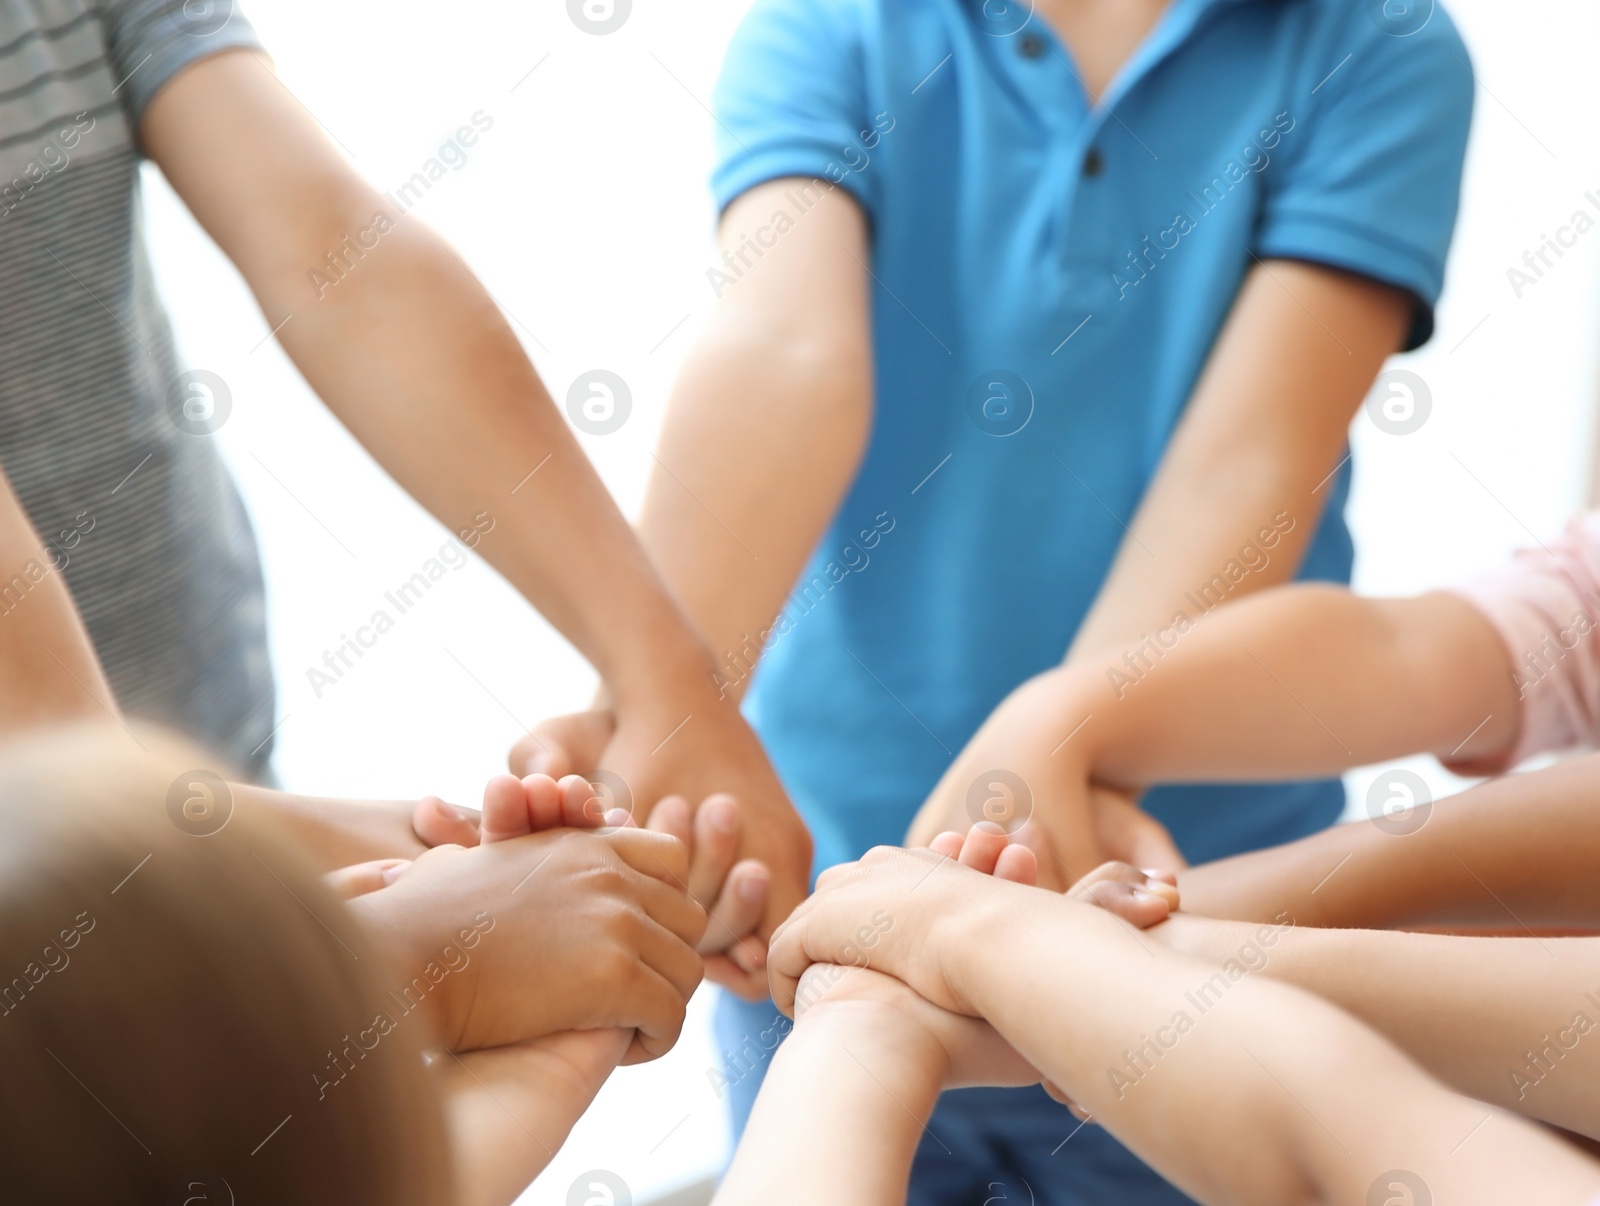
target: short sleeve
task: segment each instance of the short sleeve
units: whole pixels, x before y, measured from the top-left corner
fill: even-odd
[[[1321,40],[1331,48],[1315,65],[1321,80],[1309,77],[1301,115],[1291,112],[1303,131],[1301,139],[1286,135],[1283,168],[1270,185],[1256,247],[1259,256],[1307,260],[1354,272],[1408,291],[1417,301],[1407,351],[1426,342],[1433,332],[1433,308],[1442,292],[1445,263],[1457,216],[1462,173],[1474,99],[1474,81],[1465,47],[1443,8],[1436,8],[1424,28],[1408,36],[1395,36],[1367,19],[1369,4],[1341,4],[1343,29],[1338,36]]]
[[[150,102],[181,70],[199,60],[225,50],[243,47],[260,49],[260,42],[235,0],[103,0],[103,10],[110,55],[125,104],[135,125],[141,121]]]
[[[1452,592],[1472,603],[1497,631],[1506,649],[1519,699],[1519,726],[1515,747],[1500,757],[1449,767],[1461,774],[1497,774],[1541,752],[1600,747],[1600,511],[1576,518],[1559,540],[1518,552],[1511,562],[1454,588]]]
[[[876,201],[870,175],[840,168],[863,129],[871,129],[866,100],[861,6],[845,0],[757,0],[731,41],[715,94],[716,162],[711,184],[719,212],[748,189],[767,181],[792,176],[835,181],[848,190],[871,215]]]

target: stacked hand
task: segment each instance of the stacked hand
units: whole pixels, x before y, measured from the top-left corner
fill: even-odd
[[[1000,824],[1039,856],[1041,885],[1063,890],[1107,859],[1174,873],[1187,865],[1164,826],[1136,806],[1133,793],[1092,783],[1072,743],[1075,728],[1092,724],[1063,699],[1063,678],[1052,672],[1025,683],[1001,704],[951,765],[917,815],[906,835],[907,846],[927,846],[938,833],[986,820]]]
[[[639,820],[651,829],[672,834],[689,843],[692,856],[684,886],[692,897],[706,906],[711,919],[700,947],[708,977],[753,1001],[766,998],[765,951],[772,932],[806,895],[811,863],[811,838],[787,798],[755,736],[734,707],[708,689],[703,695],[651,719],[605,709],[555,719],[537,728],[511,752],[511,768],[519,773],[616,775],[625,783]]]
[[[968,1084],[1012,1085],[1038,1082],[1039,1076],[973,1010],[949,982],[943,923],[992,896],[1013,896],[1019,908],[1036,889],[1038,861],[1030,847],[1010,842],[995,825],[977,825],[964,837],[951,831],[937,836],[927,851],[878,847],[859,862],[834,868],[822,875],[816,895],[802,905],[775,935],[770,964],[775,1000],[801,1022],[834,1011],[867,1008],[895,1010],[902,1031],[911,1030],[944,1055],[947,1088]],[[1080,879],[1068,896],[1103,909],[1142,929],[1165,920],[1177,904],[1177,890],[1168,876],[1152,876],[1123,864],[1106,864]]]
[[[637,1031],[629,1059],[652,1058],[671,1048],[682,1026],[687,1001],[702,977],[702,962],[692,947],[703,937],[707,914],[682,889],[688,870],[688,851],[679,837],[626,826],[598,833],[594,795],[587,781],[574,777],[559,783],[539,775],[524,782],[501,776],[485,792],[480,846],[444,845],[409,859],[380,860],[334,873],[329,880],[393,954],[403,985],[425,1001],[446,1044],[454,1050],[494,1047],[579,1028]]]

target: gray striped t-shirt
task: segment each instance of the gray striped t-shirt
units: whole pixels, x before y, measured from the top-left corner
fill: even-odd
[[[137,126],[151,99],[182,68],[222,49],[256,45],[255,34],[229,0],[0,0],[0,463],[71,590],[123,709],[190,734],[250,774],[261,774],[270,754],[274,695],[266,643],[263,586],[257,547],[239,496],[205,430],[208,397],[177,361],[168,320],[155,288],[142,231]],[[28,603],[33,583],[20,565],[0,565],[0,620]]]

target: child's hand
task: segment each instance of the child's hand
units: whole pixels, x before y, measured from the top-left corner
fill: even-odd
[[[1161,923],[1178,907],[1179,899],[1175,876],[1167,872],[1139,870],[1124,863],[1106,862],[1083,877],[1066,894],[1068,898],[1099,906],[1141,929]],[[956,832],[941,833],[933,839],[930,849],[982,873],[1030,886],[1037,884],[1038,861],[1032,849],[1007,836],[999,827],[985,823],[973,826],[964,837]]]
[[[559,782],[547,775],[535,773],[519,779],[509,775],[495,776],[485,788],[482,817],[482,841],[489,843],[560,828],[593,829],[605,826],[624,828],[632,825],[632,818],[624,808],[606,809],[589,781],[577,774],[565,776]]]
[[[639,829],[619,829],[604,836],[564,829],[470,848],[442,847],[423,853],[386,887],[358,896],[349,904],[393,955],[405,983],[399,991],[425,1005],[451,1048],[465,1050],[514,1043],[572,1028],[619,1027],[640,1032],[631,1058],[657,1057],[675,1042],[689,997],[701,979],[702,964],[693,947],[703,935],[706,913],[680,889],[689,861],[681,842]],[[348,877],[370,879],[371,868]]]
[[[720,793],[708,798],[693,812],[684,798],[672,795],[658,802],[649,814],[649,828],[684,841],[692,856],[686,879],[678,885],[708,908],[708,924],[700,945],[709,978],[726,985],[740,984],[748,992],[766,993],[766,946],[753,932],[766,910],[771,878],[767,866],[755,859],[737,859],[741,818],[737,801]],[[547,775],[535,772],[519,780],[509,775],[496,776],[485,788],[482,825],[483,841],[488,843],[556,828],[634,827],[633,816],[620,807],[605,811],[590,782],[579,775],[567,775],[558,782]]]
[[[925,846],[942,830],[965,831],[973,822],[994,821],[1040,855],[1040,885],[1061,891],[1108,858],[1169,871],[1183,870],[1185,862],[1163,825],[1138,808],[1129,794],[1092,783],[1087,768],[1066,739],[1080,717],[1070,696],[1069,680],[1054,671],[1023,684],[997,708],[948,769],[918,813],[906,835],[907,846]]]
[[[896,1057],[937,1059],[940,1082],[947,1088],[982,1086],[1020,1087],[1039,1083],[1040,1076],[986,1021],[956,1014],[928,1002],[899,979],[866,968],[814,963],[802,977],[796,999],[796,1027],[834,1026],[857,1033],[876,1046],[891,1046]]]

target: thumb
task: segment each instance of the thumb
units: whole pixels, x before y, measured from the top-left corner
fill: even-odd
[[[1097,835],[1106,859],[1158,871],[1175,873],[1187,868],[1188,864],[1166,827],[1138,806],[1130,793],[1095,787],[1090,792]]]
[[[508,760],[510,771],[519,778],[539,772],[558,780],[570,774],[586,774],[597,767],[603,752],[615,732],[614,714],[608,709],[569,714],[546,720],[529,731],[511,750]]]

